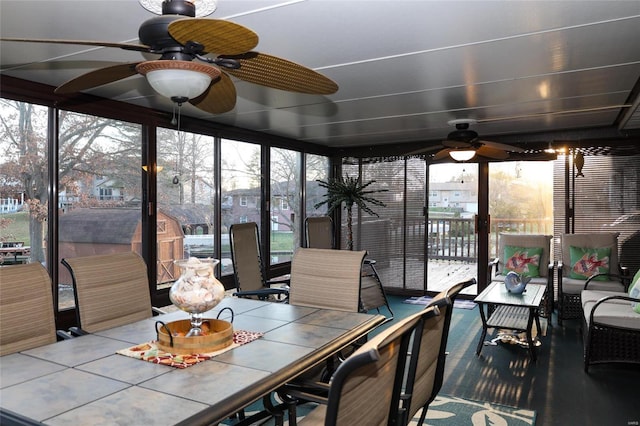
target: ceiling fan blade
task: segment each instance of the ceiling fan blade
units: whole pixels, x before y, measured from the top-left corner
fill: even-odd
[[[512,145],[508,145],[496,142],[480,140],[479,142],[486,146],[501,150],[512,152],[524,152],[524,149]]]
[[[249,82],[277,89],[301,93],[322,95],[335,93],[338,89],[338,85],[332,80],[313,70],[290,61],[270,55],[256,52],[248,52],[242,55],[230,56],[226,55],[222,57],[238,60],[241,66],[237,69],[224,70],[236,77]]]
[[[146,52],[150,52],[150,47],[145,45],[129,43],[108,42],[100,41],[81,40],[47,39],[36,39],[14,38],[0,38],[1,41],[17,42],[38,43],[64,44],[80,45],[102,47],[111,47],[135,51]]]
[[[451,150],[450,148],[444,148],[439,151],[434,155],[433,160],[441,160],[449,156],[449,154]]]
[[[204,52],[231,55],[235,55],[247,52],[254,48],[258,43],[258,35],[251,30],[241,25],[226,20],[210,19],[186,18],[171,22],[168,27],[169,34],[180,43],[184,45],[190,41],[201,43],[204,47]]]
[[[472,143],[464,141],[461,141],[449,139],[447,140],[442,141],[442,145],[446,147],[455,149],[468,148],[472,146]]]
[[[74,93],[89,89],[126,78],[138,74],[135,68],[138,62],[126,63],[98,69],[87,73],[68,81],[55,89],[54,93],[61,94],[65,94]]]
[[[219,114],[227,112],[231,110],[235,107],[237,97],[235,86],[230,77],[226,74],[223,71],[218,81],[213,82],[205,93],[197,98],[193,99],[189,101],[191,104],[204,111],[214,114]]]
[[[481,156],[490,158],[495,159],[499,159],[503,160],[509,158],[509,153],[501,149],[494,148],[486,145],[482,145],[476,150],[476,154]]]

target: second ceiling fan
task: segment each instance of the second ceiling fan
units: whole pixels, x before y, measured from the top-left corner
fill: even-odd
[[[441,142],[444,148],[435,153],[434,160],[440,160],[449,156],[458,161],[468,161],[476,155],[492,159],[498,159],[503,160],[509,158],[509,152],[525,152],[522,148],[490,141],[480,140],[478,133],[468,128],[470,124],[474,124],[478,121],[471,119],[458,119],[451,120],[447,123],[456,127],[456,130],[449,133],[446,139]]]

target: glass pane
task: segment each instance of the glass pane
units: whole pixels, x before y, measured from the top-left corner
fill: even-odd
[[[157,221],[157,259],[158,285],[166,285],[175,281],[181,271],[173,264],[174,260],[191,256],[199,258],[217,258],[214,248],[215,222],[214,196],[216,187],[214,176],[214,137],[163,128],[158,128],[157,162],[158,166],[157,181],[158,212]]]
[[[233,270],[230,253],[228,232],[231,225],[237,223],[256,222],[260,228],[261,188],[260,145],[224,139],[221,142],[221,176],[222,244],[221,262],[223,274],[231,274]]]
[[[271,221],[270,238],[270,263],[275,264],[290,261],[294,250],[301,245],[299,219],[300,221],[300,202],[299,198],[302,182],[300,169],[301,153],[279,148],[271,148],[270,175],[270,189],[271,193],[270,214]]]
[[[458,282],[477,276],[477,243],[473,219],[478,212],[478,165],[470,163],[448,163],[429,166],[428,213],[426,228],[428,257],[427,274],[427,290],[437,292],[443,290]]]
[[[0,130],[0,202],[0,264],[4,265],[20,263],[39,262],[46,266],[48,190],[48,162],[47,119],[48,109],[41,106],[4,99],[0,99],[0,119],[2,123]]]
[[[329,158],[327,157],[311,154],[306,154],[306,168],[305,172],[306,198],[306,216],[323,216],[327,214],[328,206],[324,204],[316,209],[315,205],[325,199],[326,189],[318,185],[318,180],[326,182],[329,177]]]
[[[141,127],[130,123],[64,111],[60,111],[59,150],[59,254],[60,259],[73,257],[131,251],[142,254],[141,227]],[[59,272],[59,284],[62,289],[71,284],[71,278],[67,269],[61,266]],[[61,297],[60,308],[67,301]]]
[[[518,162],[491,163],[489,169],[489,209],[491,228],[489,255],[490,259],[498,257],[497,249],[498,245],[498,235],[502,232],[553,235],[553,162]]]

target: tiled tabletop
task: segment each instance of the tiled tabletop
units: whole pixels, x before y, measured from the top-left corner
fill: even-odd
[[[175,312],[97,333],[51,344],[0,358],[0,407],[50,425],[83,424],[131,424],[132,419],[141,424],[172,425],[196,415],[209,422],[220,421],[299,374],[307,368],[318,363],[383,322],[383,316],[332,311],[245,299],[227,298],[213,310],[205,314],[205,318],[215,318],[224,307],[231,307],[234,312],[234,328],[265,333],[262,338],[218,355],[212,359],[184,369],[155,364],[116,354],[119,349],[156,339],[155,324],[158,319],[167,322],[188,318],[187,313]],[[230,320],[229,310],[223,312],[220,318]]]

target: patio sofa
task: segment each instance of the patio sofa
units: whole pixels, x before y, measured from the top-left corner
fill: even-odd
[[[630,285],[628,293],[588,289],[593,279],[588,279],[581,294],[581,302],[583,313],[584,371],[588,373],[589,365],[603,363],[629,363],[640,364],[640,269],[635,275]]]

